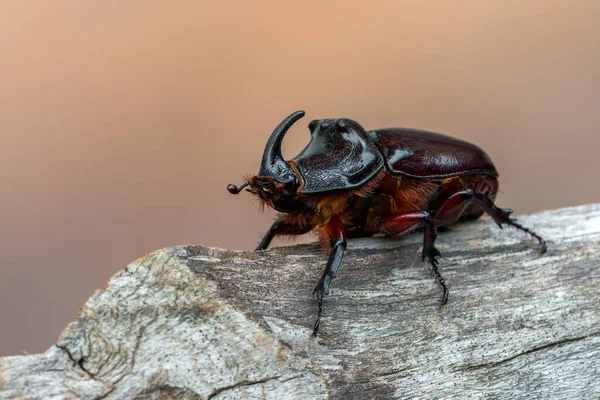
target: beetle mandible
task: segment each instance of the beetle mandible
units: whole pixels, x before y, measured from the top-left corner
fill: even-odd
[[[444,279],[438,269],[440,253],[434,245],[438,228],[460,221],[479,218],[485,211],[501,228],[504,223],[527,233],[539,241],[542,255],[547,249],[543,238],[510,218],[511,209],[497,207],[494,202],[498,187],[498,173],[488,155],[480,148],[470,143],[437,133],[420,130],[400,128],[388,128],[366,131],[360,124],[348,118],[312,120],[309,124],[311,140],[301,153],[289,161],[282,159],[281,146],[285,133],[297,121],[305,115],[304,111],[297,111],[286,118],[274,129],[266,145],[258,175],[250,176],[240,187],[230,184],[227,188],[230,193],[237,194],[244,188],[259,198],[262,203],[277,210],[280,214],[255,250],[266,250],[274,237],[280,235],[301,235],[316,229],[324,242],[330,244],[331,250],[326,267],[313,293],[317,296],[318,312],[312,335],[317,335],[323,310],[323,297],[328,294],[329,284],[338,272],[347,243],[347,239],[382,234],[399,238],[418,229],[424,228],[422,261],[428,260],[442,292],[440,303],[446,304],[449,292]]]

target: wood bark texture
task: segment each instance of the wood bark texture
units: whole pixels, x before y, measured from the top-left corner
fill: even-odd
[[[377,398],[448,399],[481,398],[517,399],[540,398],[600,398],[600,203],[545,212],[521,217],[519,221],[547,239],[549,252],[540,257],[538,242],[512,228],[499,229],[490,219],[456,225],[440,233],[437,244],[443,256],[439,267],[451,291],[448,305],[438,305],[440,292],[427,263],[420,262],[421,232],[400,240],[373,238],[350,241],[341,269],[327,296],[319,338],[310,337],[317,309],[312,292],[328,256],[317,244],[282,247],[262,252],[235,251],[197,246],[179,246],[158,250],[128,265],[91,297],[49,350],[42,354],[0,358],[0,399],[268,399]]]

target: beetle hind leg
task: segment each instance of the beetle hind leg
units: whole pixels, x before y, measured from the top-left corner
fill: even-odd
[[[500,228],[502,228],[502,224],[510,225],[528,234],[540,242],[541,250],[541,254],[545,253],[547,249],[546,241],[540,236],[528,228],[523,226],[516,222],[516,220],[509,217],[513,210],[511,209],[503,209],[496,206],[490,198],[480,193],[474,193],[474,198],[478,206],[495,221]]]

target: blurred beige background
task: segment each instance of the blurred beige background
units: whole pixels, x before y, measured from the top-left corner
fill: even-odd
[[[520,213],[599,201],[597,148],[600,143],[600,2],[596,1],[388,1],[291,2],[273,1],[98,1],[0,1],[0,356],[48,349],[88,296],[124,265],[154,249],[177,244],[198,244],[240,249],[252,248],[270,224],[272,213],[261,214],[247,193],[232,197],[225,189],[228,183],[241,184],[241,175],[257,172],[263,147],[273,127],[293,110],[305,109],[308,115],[290,131],[284,145],[284,156],[293,157],[308,141],[307,123],[314,118],[350,116],[367,128],[405,126],[445,132],[479,144],[492,156],[501,175],[500,205]]]

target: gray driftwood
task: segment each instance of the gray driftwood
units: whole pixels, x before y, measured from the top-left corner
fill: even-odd
[[[501,230],[490,220],[472,222],[441,233],[437,244],[442,253],[441,268],[451,291],[449,304],[442,307],[436,301],[440,293],[426,264],[420,261],[421,235],[415,234],[402,240],[366,239],[351,241],[344,264],[327,297],[320,338],[309,337],[317,308],[311,292],[324,267],[327,255],[315,244],[272,249],[261,253],[233,251],[195,246],[182,246],[158,250],[130,264],[91,297],[46,354],[0,358],[0,398],[158,399],[319,398],[600,398],[600,205],[588,205],[521,217],[521,221],[548,239],[548,253],[540,258],[538,243],[513,229]]]

